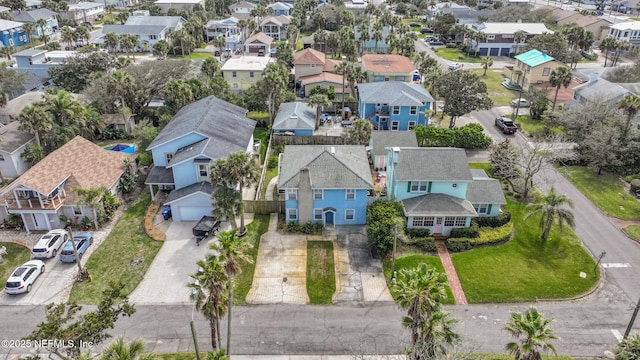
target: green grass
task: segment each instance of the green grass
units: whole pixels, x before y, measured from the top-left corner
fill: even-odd
[[[278,169],[276,168],[271,168],[266,171],[265,176],[261,190],[261,199],[266,199],[266,193],[268,185],[271,180],[272,179],[278,175]]]
[[[513,360],[514,356],[515,355],[507,354],[482,353],[478,354],[480,360]],[[573,360],[573,358],[569,356],[553,355],[547,355],[543,354],[542,357],[543,360]]]
[[[252,246],[247,252],[247,256],[252,260],[249,262],[240,261],[241,273],[234,278],[234,288],[233,301],[234,305],[244,305],[246,302],[246,297],[251,288],[255,270],[255,265],[261,236],[268,231],[269,221],[270,215],[255,215],[253,220],[247,227],[248,231],[245,236],[247,240]]]
[[[21,265],[27,261],[31,258],[31,253],[29,249],[19,244],[14,243],[10,242],[0,242],[0,248],[6,247],[7,254],[2,256],[4,262],[0,264],[0,280],[3,287],[5,282],[9,277],[14,269]]]
[[[623,232],[629,237],[635,240],[640,242],[640,225],[631,225],[622,229]]]
[[[502,85],[503,78],[501,70],[495,69],[487,69],[487,77],[483,76],[484,69],[473,69],[468,71],[470,71],[479,75],[482,81],[484,81],[487,85],[487,90],[490,97],[493,101],[495,106],[505,106],[509,105],[511,100],[518,97],[518,92],[509,90]]]
[[[571,167],[558,167],[559,171],[594,204],[607,215],[628,220],[640,219],[640,202],[627,192],[619,179],[616,175],[603,172],[600,176],[594,169],[586,167],[573,166]]]
[[[74,283],[69,300],[84,304],[97,304],[102,296],[102,292],[107,289],[110,281],[121,281],[124,285],[124,291],[126,295],[130,294],[142,280],[145,274],[162,245],[161,241],[155,241],[145,234],[143,228],[144,214],[151,201],[149,192],[145,189],[135,203],[131,204],[105,240],[95,251],[87,262],[86,266],[91,273],[93,280],[90,282]]]
[[[524,204],[508,200],[506,210],[511,212],[515,228],[514,238],[507,243],[499,246],[480,248],[457,254],[452,254],[453,261],[467,299],[471,303],[516,302],[534,301],[538,299],[564,299],[583,294],[590,290],[597,283],[599,276],[599,268],[594,269],[595,261],[581,246],[579,239],[571,230],[565,227],[560,234],[557,228],[553,229],[549,240],[543,244],[539,238],[540,230],[538,226],[539,218],[532,217],[525,221],[523,219],[527,212]],[[584,278],[579,277],[580,272],[584,272],[588,275]]]
[[[541,120],[535,120],[531,119],[529,115],[519,115],[516,120],[517,123],[520,124],[523,131],[530,135],[532,135],[540,131],[543,131],[545,127]],[[561,126],[551,128],[552,133],[561,134],[564,130]]]
[[[457,48],[449,48],[441,47],[437,49],[436,54],[440,57],[444,59],[456,62],[475,63],[480,63],[482,62],[481,58],[472,56],[467,56],[467,54]]]
[[[334,250],[332,241],[307,241],[307,257],[306,286],[311,304],[332,304],[332,297],[336,290],[334,256]]]
[[[268,140],[269,130],[265,128],[255,128],[253,135],[255,141],[259,139],[261,141],[260,154],[260,164],[264,163],[266,152],[268,145]]]
[[[444,268],[438,256],[425,255],[421,254],[411,254],[396,259],[395,268],[396,266],[396,272],[402,269],[416,268],[419,264],[424,263],[434,268],[439,272],[446,275]],[[443,302],[444,304],[453,305],[455,304],[455,300],[452,291],[447,283],[446,288],[447,297]],[[383,266],[386,280],[391,278],[392,264],[391,260],[385,260]],[[391,291],[391,295],[396,299],[397,294]]]
[[[193,60],[204,60],[208,58],[212,58],[213,57],[213,53],[201,52],[193,52],[188,55],[184,57]]]
[[[486,162],[481,162],[475,163],[477,162],[473,162],[468,164],[471,169],[480,169],[485,170],[485,171],[489,176],[490,172],[490,167],[491,167],[490,163]]]

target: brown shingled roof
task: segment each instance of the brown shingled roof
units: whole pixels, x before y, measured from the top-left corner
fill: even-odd
[[[366,54],[362,56],[362,63],[365,70],[370,72],[379,73],[410,73],[416,69],[410,59],[401,55],[377,54]]]
[[[308,64],[325,65],[325,54],[312,48],[308,48],[295,53],[293,57],[294,58],[293,63],[295,65],[310,65]]]
[[[80,136],[77,136],[50,154],[28,170],[14,181],[13,184],[21,184],[43,194],[49,194],[66,179],[70,179],[65,186],[67,193],[73,189],[69,188],[69,183],[73,183],[74,187],[93,188],[104,186],[110,189],[123,173],[123,162],[124,158],[134,159],[135,155],[112,151],[108,151]]]

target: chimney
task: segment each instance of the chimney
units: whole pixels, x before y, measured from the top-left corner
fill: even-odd
[[[331,146],[330,150],[332,155],[335,155],[336,153],[336,151],[335,146]]]
[[[309,169],[308,167],[302,167],[299,174],[298,195],[298,214],[299,212],[298,223],[303,224],[308,223],[312,221],[313,207],[313,192],[310,178]]]

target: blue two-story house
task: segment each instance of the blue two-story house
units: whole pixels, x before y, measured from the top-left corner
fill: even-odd
[[[213,209],[211,194],[214,189],[209,178],[210,167],[215,160],[225,158],[232,153],[244,151],[249,153],[253,151],[253,133],[256,121],[246,118],[247,110],[214,97],[210,96],[185,106],[181,109],[150,144],[147,150],[152,152],[154,165],[145,182],[150,188],[153,199],[154,195],[154,186],[161,190],[171,190],[163,204],[171,206],[173,221],[195,221],[206,215],[210,215]]]
[[[432,234],[448,236],[453,228],[470,226],[472,218],[479,216],[496,216],[500,211],[501,205],[507,204],[498,181],[490,178],[481,170],[470,170],[464,149],[452,148],[416,148],[394,147],[388,149],[386,182],[389,196],[402,204],[408,228],[428,228]]]
[[[376,130],[383,130],[402,131],[411,130],[418,125],[429,126],[429,119],[426,111],[431,109],[434,99],[425,88],[417,84],[398,81],[388,81],[384,82],[378,82],[358,84],[359,102],[359,113],[361,117],[370,121]]]
[[[25,32],[22,27],[24,24],[19,22],[1,19],[0,20],[0,41],[2,44],[2,46],[9,47],[16,47],[21,46],[28,43],[30,35]]]
[[[374,186],[365,148],[362,146],[344,145],[329,146],[325,145],[308,145],[304,146],[288,145],[279,157],[278,187],[279,191],[284,193],[287,222],[296,222],[300,224],[321,222],[324,226],[365,224],[368,193]]]

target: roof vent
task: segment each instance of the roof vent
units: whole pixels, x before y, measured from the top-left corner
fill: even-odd
[[[330,149],[332,155],[335,155],[336,151],[335,146],[332,146]]]

